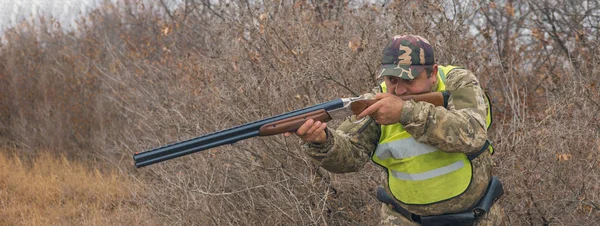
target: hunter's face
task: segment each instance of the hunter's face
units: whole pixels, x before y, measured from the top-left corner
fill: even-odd
[[[431,74],[428,78],[426,70],[423,70],[420,75],[416,78],[412,80],[407,80],[392,76],[385,76],[385,80],[387,88],[387,92],[393,94],[397,96],[405,95],[418,94],[424,93],[431,92],[433,87],[437,80],[437,67],[435,67]]]

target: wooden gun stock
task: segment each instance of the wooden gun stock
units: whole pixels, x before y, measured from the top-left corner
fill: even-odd
[[[444,97],[442,92],[431,92],[427,93],[414,95],[408,95],[400,96],[404,101],[412,100],[416,102],[422,101],[430,103],[434,105],[435,106],[444,106]]]

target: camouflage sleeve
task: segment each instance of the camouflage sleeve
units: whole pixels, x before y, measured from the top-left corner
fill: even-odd
[[[484,144],[487,138],[486,120],[487,108],[487,104],[482,90],[477,79],[473,73],[464,69],[454,69],[447,75],[446,88],[449,92],[450,96],[447,109],[442,107],[436,107],[429,103],[409,101],[405,102],[401,115],[400,122],[404,127],[417,141],[431,145],[447,152],[454,152],[473,153],[479,150]]]
[[[374,120],[368,117],[357,123],[353,116],[341,124],[335,131],[329,128],[326,130],[327,136],[326,142],[321,144],[305,143],[301,147],[318,165],[331,172],[336,173],[355,172],[360,170],[370,160],[370,153],[374,151],[379,140],[380,132],[380,127]]]

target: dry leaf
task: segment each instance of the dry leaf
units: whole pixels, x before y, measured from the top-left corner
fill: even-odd
[[[329,28],[340,27],[341,23],[339,21],[331,20],[326,20],[322,22],[322,26],[327,27],[325,28]]]
[[[514,17],[515,12],[514,8],[511,4],[507,4],[505,8],[506,8],[506,10],[507,14],[511,17]]]
[[[259,20],[263,21],[267,19],[268,17],[266,13],[264,13],[259,16]]]
[[[572,157],[572,155],[570,154],[557,154],[557,159],[560,161],[567,161],[571,159]]]
[[[349,41],[348,46],[351,50],[353,52],[359,52],[363,50],[363,41],[362,41],[358,38],[355,37],[350,40]]]
[[[304,1],[296,1],[296,2],[293,7],[295,9],[297,9],[303,6],[304,5]]]
[[[374,5],[370,7],[371,10],[376,13],[379,13],[381,11]]]

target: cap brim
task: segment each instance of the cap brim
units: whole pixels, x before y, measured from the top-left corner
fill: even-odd
[[[379,73],[378,78],[380,78],[384,76],[393,76],[401,78],[407,80],[412,80],[419,76],[420,73],[424,70],[427,65],[414,65],[410,66],[406,65],[401,65],[389,64],[387,65],[382,65],[380,75]]]

